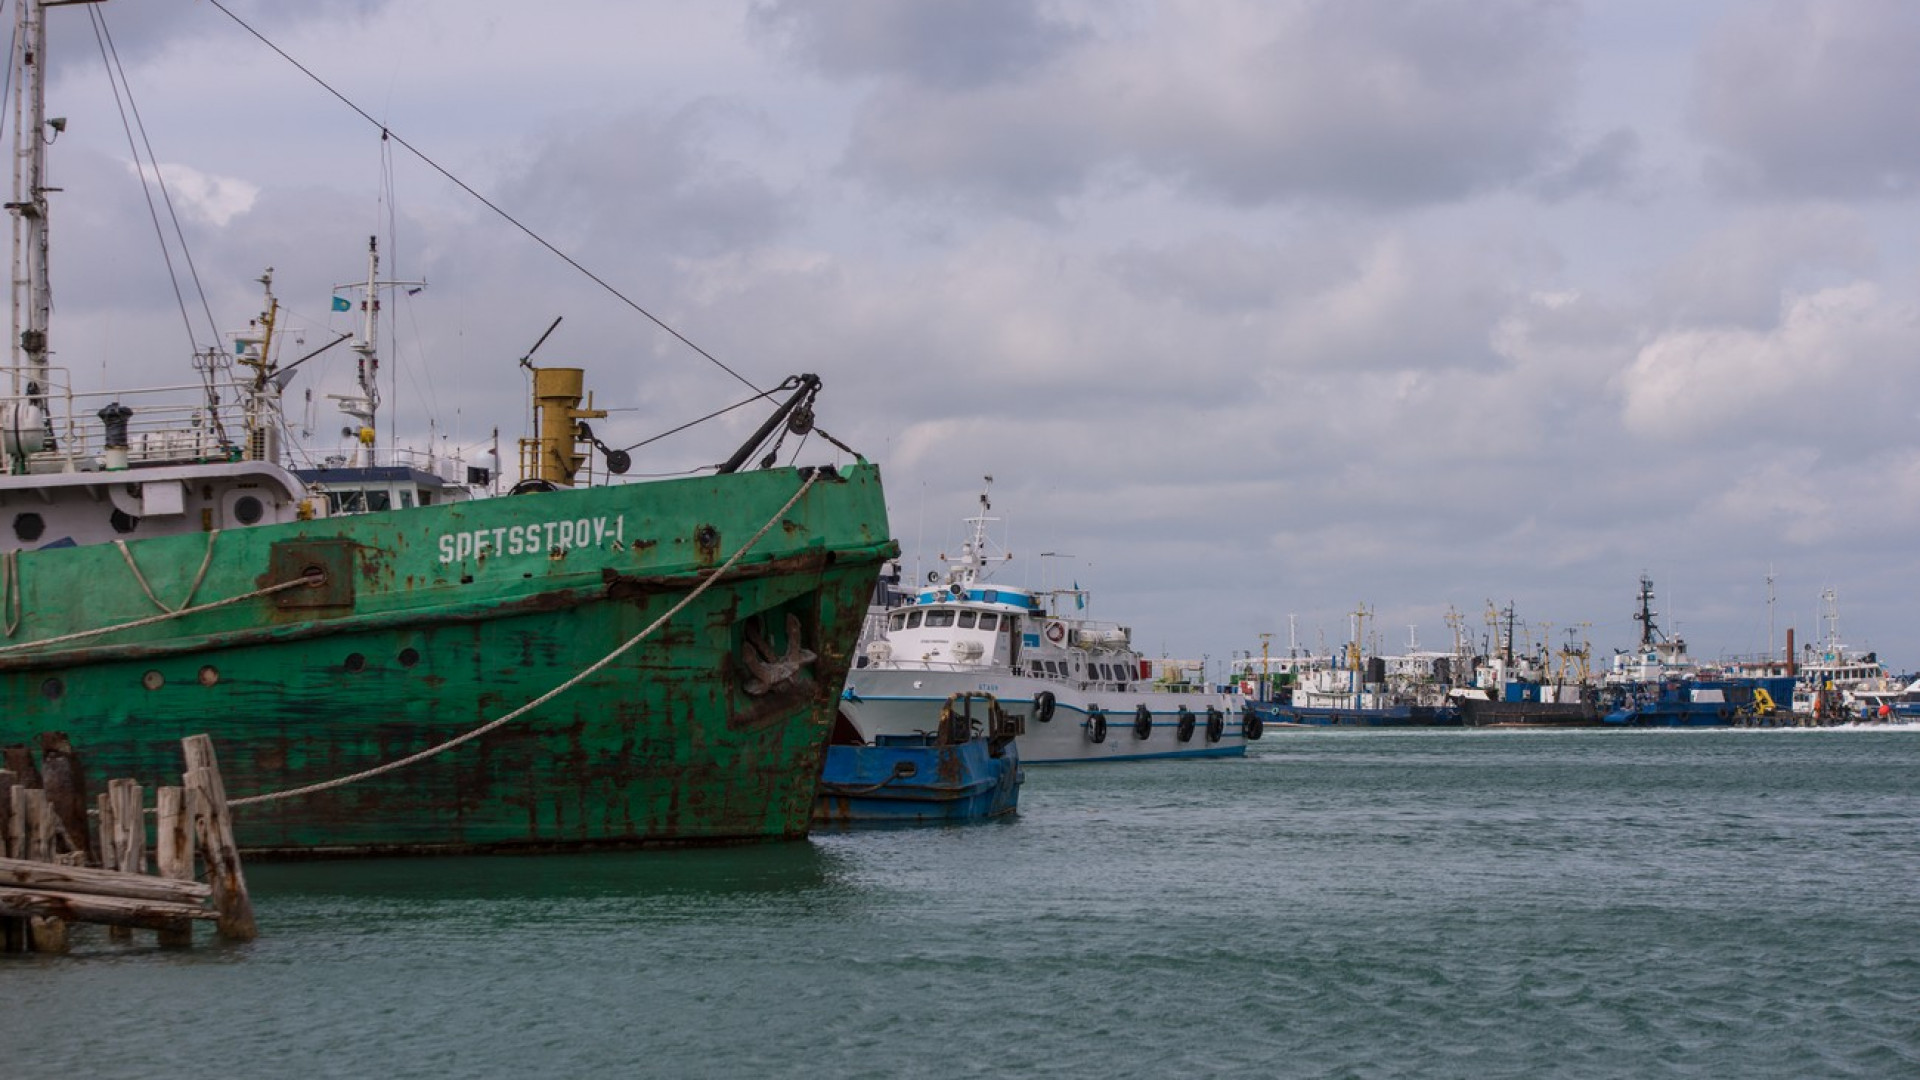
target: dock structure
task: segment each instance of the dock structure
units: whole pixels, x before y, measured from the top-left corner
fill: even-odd
[[[191,946],[195,922],[213,922],[221,940],[250,941],[258,934],[211,739],[200,734],[182,740],[186,766],[181,785],[160,787],[149,809],[141,784],[129,779],[113,779],[89,806],[81,760],[62,733],[40,734],[38,763],[29,746],[6,746],[0,776],[0,953],[67,952],[73,924],[104,924],[112,940],[131,940],[135,930],[154,932],[161,946]],[[196,852],[203,872],[195,878]]]

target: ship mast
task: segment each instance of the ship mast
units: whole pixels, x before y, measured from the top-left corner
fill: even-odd
[[[9,361],[11,401],[5,407],[5,453],[10,466],[25,471],[29,455],[55,445],[46,403],[50,387],[48,332],[51,305],[47,193],[59,190],[46,185],[46,146],[65,129],[65,118],[46,119],[44,61],[46,42],[44,9],[101,0],[18,0],[12,63],[14,116],[14,158],[12,198],[5,206],[12,213],[12,332]]]
[[[47,132],[43,62],[46,38],[44,8],[60,2],[16,2],[15,52],[13,58],[14,136],[13,198],[6,206],[13,213],[12,340],[12,391],[16,396],[24,393],[38,405],[47,386],[48,350],[47,333],[51,303],[48,267],[48,189],[45,183]],[[64,120],[54,122],[55,133],[64,128]]]
[[[378,355],[379,289],[396,286],[423,287],[425,281],[380,281],[377,237],[369,237],[366,281],[335,285],[336,290],[361,289],[362,328],[359,340],[351,347],[358,357],[356,370],[359,392],[354,394],[329,394],[342,411],[360,423],[346,433],[357,441],[356,464],[375,465],[376,422],[380,399],[378,380],[380,363]]]

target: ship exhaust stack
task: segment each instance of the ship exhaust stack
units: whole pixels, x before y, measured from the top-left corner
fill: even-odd
[[[104,425],[104,468],[109,471],[123,471],[129,468],[129,422],[134,410],[115,401],[104,407],[97,414]]]
[[[532,438],[521,441],[523,477],[538,480],[557,487],[570,487],[588,456],[581,443],[592,441],[591,430],[581,420],[607,417],[608,412],[600,410],[579,407],[584,395],[584,370],[577,368],[532,368],[535,411],[535,432]]]

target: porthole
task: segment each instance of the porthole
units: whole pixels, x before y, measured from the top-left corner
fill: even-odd
[[[142,677],[142,684],[147,690],[154,691],[162,688],[165,684],[165,677],[158,670],[149,670]]]
[[[126,514],[123,510],[115,509],[112,513],[110,519],[111,526],[116,533],[125,534],[132,533],[138,527],[139,518]]]
[[[400,665],[405,668],[411,668],[419,662],[420,657],[418,651],[410,647],[404,649],[399,653],[397,658]]]
[[[22,542],[29,543],[36,541],[45,533],[45,521],[40,514],[32,512],[18,514],[14,520],[14,530],[17,538]]]
[[[347,671],[355,673],[363,671],[366,665],[365,657],[359,653],[351,653],[345,659],[344,666]]]
[[[262,503],[257,497],[250,495],[240,497],[234,501],[232,509],[235,520],[242,525],[255,525],[264,517],[264,507]]]
[[[56,677],[47,679],[43,681],[41,688],[44,697],[51,701],[60,699],[64,693],[64,684],[62,680]]]
[[[201,668],[198,673],[198,681],[202,686],[211,687],[217,684],[221,678],[215,667],[208,665]]]

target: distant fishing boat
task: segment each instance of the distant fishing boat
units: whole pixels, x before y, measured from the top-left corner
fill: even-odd
[[[1499,649],[1476,673],[1474,686],[1454,689],[1451,696],[1460,709],[1465,727],[1513,727],[1570,728],[1602,726],[1603,720],[1586,668],[1589,656],[1587,647],[1569,645],[1561,651],[1558,675],[1550,674],[1546,647],[1542,644],[1537,655],[1525,654],[1515,647],[1516,614],[1510,604],[1493,624],[1501,630]]]
[[[990,500],[983,489],[979,513],[966,519],[970,537],[943,571],[930,571],[927,582],[886,610],[846,681],[835,743],[853,743],[935,729],[940,712],[956,694],[989,693],[1024,725],[1018,742],[1021,761],[1031,764],[1240,755],[1263,728],[1259,715],[1235,710],[1235,701],[1177,665],[1155,677],[1155,664],[1136,650],[1131,627],[1083,616],[1089,593],[1079,588],[1041,592],[991,581],[992,569],[1011,555],[989,556]]]
[[[1822,591],[1822,620],[1826,626],[1821,644],[1806,643],[1797,664],[1798,680],[1793,692],[1794,711],[1824,717],[1879,718],[1879,705],[1888,704],[1890,714],[1892,701],[1904,693],[1907,682],[1895,677],[1873,652],[1853,649],[1841,640],[1836,590],[1829,588]]]
[[[1634,619],[1641,624],[1642,636],[1635,650],[1617,655],[1599,690],[1606,724],[1639,727],[1726,727],[1751,721],[1759,712],[1771,712],[1777,702],[1789,700],[1795,680],[1789,676],[1744,675],[1703,668],[1690,657],[1683,637],[1667,635],[1659,626],[1652,579],[1642,574]]]
[[[0,744],[64,731],[95,774],[177,784],[179,739],[200,731],[213,736],[244,848],[293,855],[552,849],[796,838],[807,832],[838,694],[877,569],[893,555],[878,468],[868,463],[742,470],[781,431],[809,433],[820,380],[800,375],[765,425],[710,477],[576,486],[596,449],[613,475],[626,457],[591,438],[581,369],[527,366],[538,417],[515,496],[483,497],[460,477],[368,460],[361,471],[295,472],[282,454],[279,394],[288,378],[267,338],[195,357],[205,385],[181,408],[129,388],[89,394],[49,360],[46,155],[44,3],[17,3],[13,64],[20,91],[15,136],[15,334],[1,414],[6,470],[0,478]]]
[[[1453,654],[1423,651],[1411,636],[1408,651],[1400,655],[1363,657],[1364,621],[1372,613],[1362,607],[1353,613],[1352,633],[1343,652],[1323,662],[1292,666],[1283,685],[1276,688],[1270,697],[1252,696],[1246,705],[1268,724],[1289,727],[1357,726],[1362,727],[1459,726],[1461,712],[1449,699],[1457,657]],[[1271,680],[1262,679],[1245,689],[1271,684]]]

